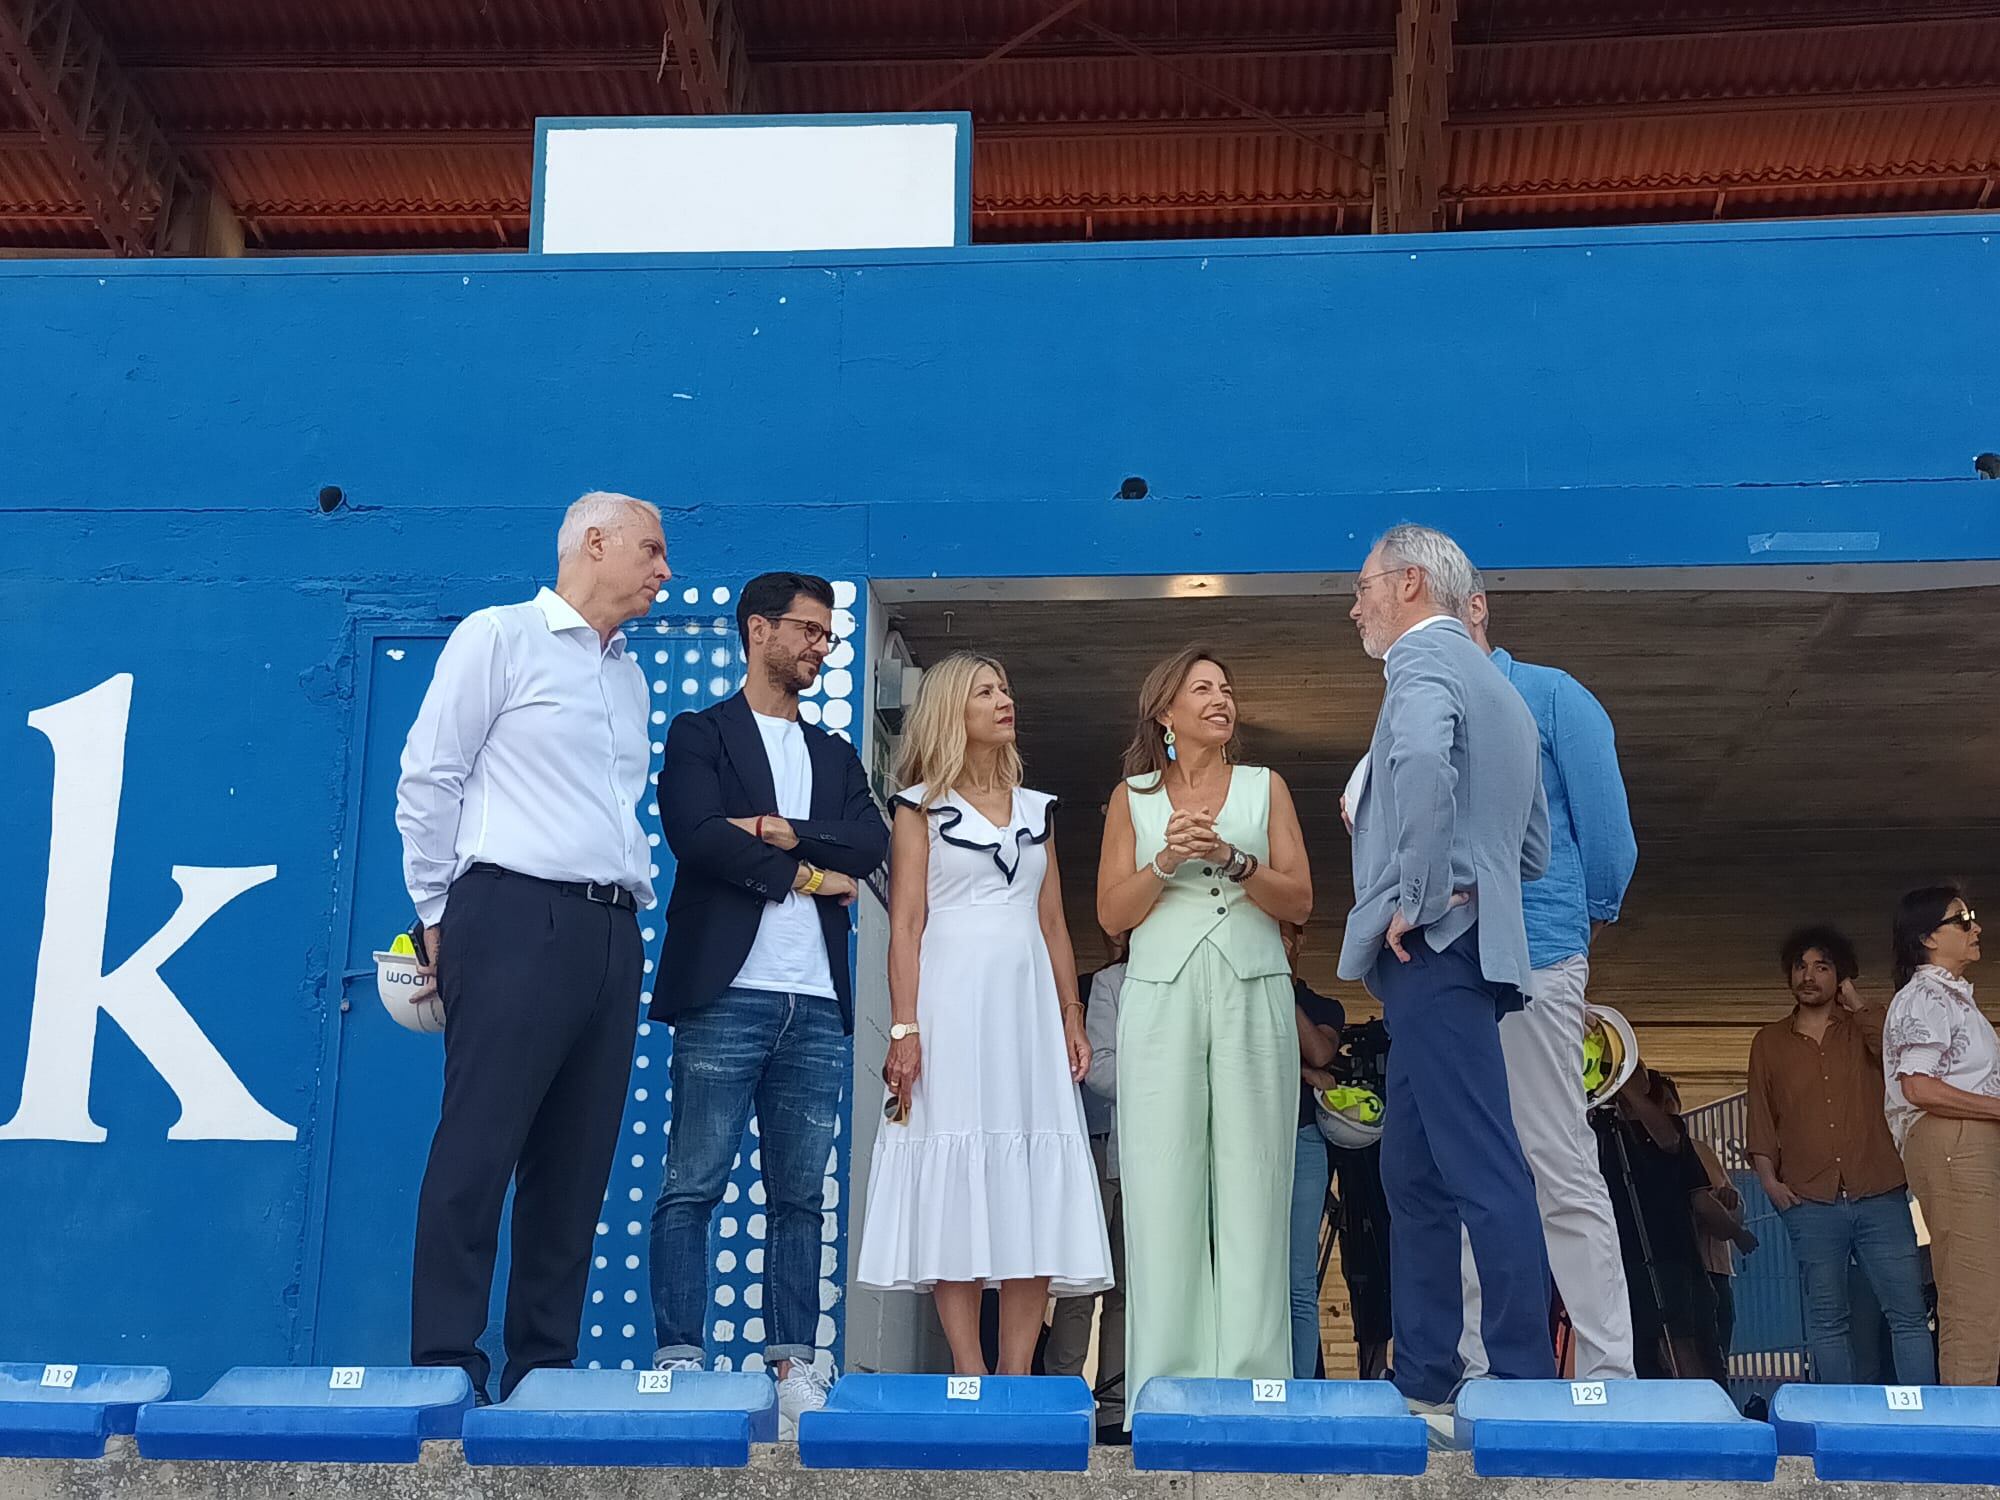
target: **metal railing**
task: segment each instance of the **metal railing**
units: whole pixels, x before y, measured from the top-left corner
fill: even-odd
[[[1759,1239],[1759,1248],[1747,1257],[1740,1255],[1733,1283],[1735,1318],[1732,1346],[1726,1353],[1731,1392],[1739,1404],[1756,1394],[1767,1397],[1781,1384],[1808,1379],[1804,1332],[1803,1282],[1783,1220],[1764,1191],[1745,1148],[1747,1113],[1745,1094],[1737,1093],[1683,1114],[1690,1134],[1711,1145],[1741,1196],[1744,1223]]]

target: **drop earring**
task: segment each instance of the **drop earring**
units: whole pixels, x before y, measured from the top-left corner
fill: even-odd
[[[1169,727],[1164,731],[1164,746],[1167,759],[1171,762],[1177,761],[1176,738],[1173,728]]]

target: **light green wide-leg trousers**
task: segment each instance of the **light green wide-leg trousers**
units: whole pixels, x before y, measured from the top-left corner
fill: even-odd
[[[1238,979],[1215,946],[1204,941],[1171,984],[1126,978],[1119,997],[1117,1095],[1127,1268],[1127,1424],[1150,1377],[1287,1378],[1291,1372],[1289,1305],[1289,1221],[1296,1139],[1300,1063],[1291,980],[1286,975]]]

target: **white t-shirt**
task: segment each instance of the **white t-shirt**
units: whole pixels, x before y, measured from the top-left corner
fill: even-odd
[[[766,904],[754,944],[735,980],[735,987],[836,998],[826,946],[814,898],[793,891],[782,902]],[[810,816],[813,783],[810,760],[802,727],[796,720],[753,714],[771,767],[779,814],[789,820]]]

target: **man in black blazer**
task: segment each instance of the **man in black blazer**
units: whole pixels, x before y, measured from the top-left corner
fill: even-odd
[[[887,857],[888,830],[852,745],[800,719],[799,699],[835,646],[832,586],[810,575],[774,572],[751,580],[739,593],[737,619],[747,661],[744,691],[720,704],[676,719],[669,731],[658,797],[666,839],[678,863],[650,1015],[673,1026],[671,1125],[664,1182],[652,1218],[651,1279],[660,1369],[702,1368],[708,1304],[707,1236],[754,1105],[766,1198],[765,1360],[778,1379],[781,1432],[794,1433],[797,1415],[824,1403],[829,1377],[815,1366],[823,1188],[851,1058],[853,1015],[849,909],[863,880]]]

